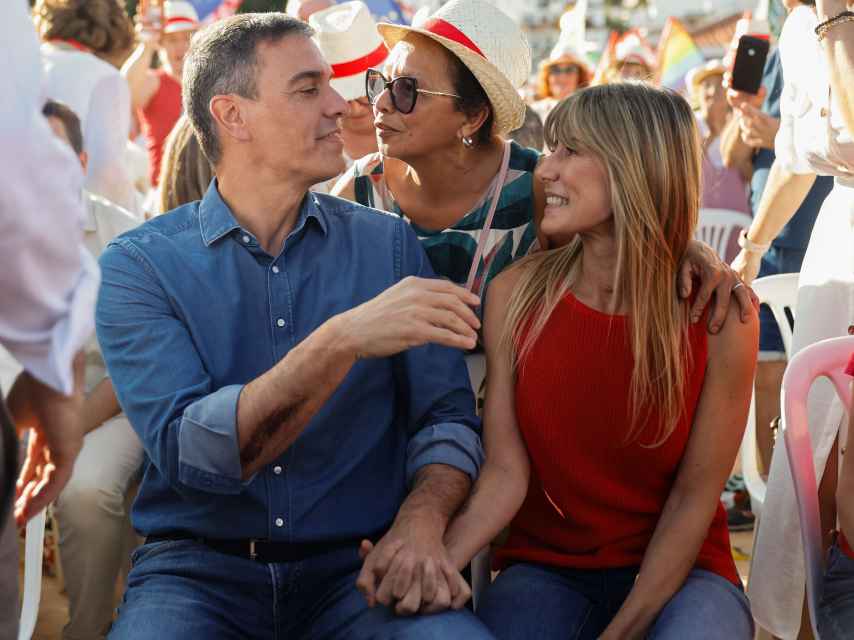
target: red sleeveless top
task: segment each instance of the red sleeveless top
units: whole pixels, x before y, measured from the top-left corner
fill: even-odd
[[[149,154],[150,174],[151,184],[156,187],[159,181],[160,166],[166,139],[180,117],[182,113],[182,90],[180,82],[168,74],[162,68],[155,71],[159,79],[159,85],[157,90],[144,108],[137,110],[142,131],[146,141],[146,146]]]
[[[598,569],[639,566],[671,490],[685,451],[703,383],[707,359],[707,341],[705,321],[691,326],[689,339],[692,358],[686,389],[686,412],[669,438],[656,448],[645,446],[655,441],[659,423],[654,413],[644,425],[638,440],[626,443],[625,435],[630,424],[629,391],[633,365],[626,317],[611,316],[592,309],[568,294],[556,307],[524,365],[518,370],[515,395],[517,418],[531,458],[531,479],[525,502],[511,524],[509,538],[495,556],[498,569],[519,561],[582,569]],[[694,566],[716,573],[736,584],[741,584],[731,553],[725,509],[720,503]]]

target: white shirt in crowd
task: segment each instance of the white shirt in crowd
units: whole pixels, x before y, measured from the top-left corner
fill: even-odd
[[[109,242],[117,236],[138,226],[144,221],[131,212],[99,196],[83,190],[83,199],[85,206],[84,239],[85,246],[95,259],[99,258]],[[85,375],[87,392],[91,391],[107,374],[106,366],[94,334],[85,347],[86,360]]]
[[[34,376],[57,390],[70,394],[73,386],[71,365],[74,355],[92,334],[94,309],[99,280],[98,266],[83,244],[84,209],[79,195],[83,177],[79,162],[67,145],[55,137],[41,111],[45,97],[37,36],[25,2],[2,2],[0,9],[0,95],[8,97],[0,101],[0,161],[4,183],[0,193],[0,343]]]
[[[76,113],[81,122],[85,150],[89,159],[85,188],[131,211],[136,211],[138,206],[134,185],[126,166],[126,144],[129,136],[131,107],[129,87],[117,68],[91,54],[61,42],[47,42],[40,46],[45,79],[45,95],[49,98],[65,103]]]

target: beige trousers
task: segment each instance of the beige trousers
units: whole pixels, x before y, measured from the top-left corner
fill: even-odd
[[[113,620],[116,580],[129,554],[129,540],[132,535],[125,497],[137,480],[143,457],[142,445],[125,416],[120,415],[86,435],[70,481],[55,504],[55,513],[59,526],[60,559],[69,600],[70,620],[63,630],[64,640],[90,640],[104,638]]]

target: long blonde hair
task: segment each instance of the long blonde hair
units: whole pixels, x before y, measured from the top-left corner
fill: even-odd
[[[201,149],[191,124],[186,115],[182,115],[173,128],[165,143],[159,177],[160,199],[161,214],[190,202],[202,199],[214,175],[213,168]]]
[[[604,164],[609,181],[618,255],[614,287],[616,300],[628,305],[631,350],[634,360],[630,389],[630,402],[633,418],[625,439],[636,440],[654,409],[662,420],[651,446],[659,446],[670,436],[683,412],[687,370],[691,363],[687,346],[688,304],[678,299],[676,291],[677,271],[697,224],[700,196],[701,161],[699,135],[689,104],[677,94],[640,83],[617,83],[580,90],[560,103],[547,118],[545,129],[547,146],[552,150],[562,145],[594,155]],[[518,264],[520,279],[508,303],[503,340],[517,368],[522,367],[558,302],[571,290],[584,248],[578,236],[565,247],[536,254]]]

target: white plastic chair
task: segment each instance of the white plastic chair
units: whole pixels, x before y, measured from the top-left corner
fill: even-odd
[[[31,640],[36,624],[40,602],[42,584],[43,550],[46,519],[46,510],[42,510],[28,521],[26,528],[24,578],[23,595],[18,636],[18,640]]]
[[[725,259],[728,246],[733,233],[738,234],[742,229],[750,227],[752,219],[749,215],[736,211],[721,209],[701,209],[699,213],[699,223],[695,233],[695,238],[707,244],[714,249],[720,258]]]
[[[786,308],[794,315],[797,298],[798,273],[769,276],[757,279],[751,285],[761,303],[768,305],[778,325],[787,359],[790,357],[793,331],[786,314]],[[756,516],[760,518],[766,492],[766,483],[759,473],[757,451],[755,393],[754,385],[746,428],[741,445],[742,472],[747,490],[751,500],[751,509]]]
[[[790,360],[784,377],[781,396],[783,412],[783,432],[788,460],[793,480],[800,521],[801,535],[805,558],[807,603],[814,637],[818,640],[816,616],[823,588],[822,536],[817,487],[811,439],[808,426],[807,399],[812,384],[819,377],[827,377],[832,381],[843,404],[851,408],[850,378],[844,374],[844,369],[854,352],[854,335],[821,341],[802,350]]]

